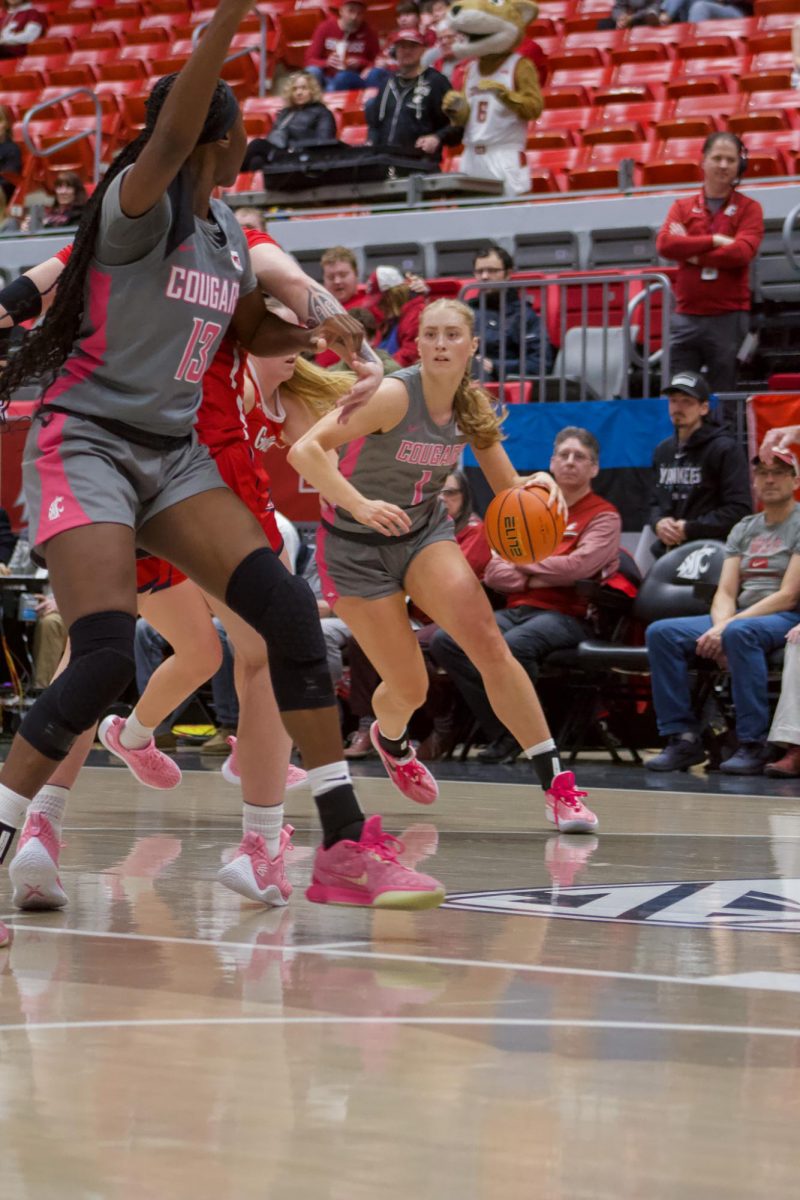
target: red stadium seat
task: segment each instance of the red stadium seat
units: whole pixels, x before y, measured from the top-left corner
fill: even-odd
[[[638,122],[646,131],[654,126],[656,122],[667,118],[672,112],[673,106],[670,102],[658,101],[646,101],[627,103],[620,102],[604,106],[596,106],[591,112],[591,123],[596,124],[602,123],[608,125],[618,122]],[[583,127],[589,124],[588,120],[582,123]]]
[[[700,164],[703,139],[674,139],[658,145],[655,156],[643,165],[641,178],[642,186],[668,186],[678,183],[699,183],[703,179]]]
[[[786,53],[791,51],[791,43],[792,37],[790,28],[783,28],[764,31],[753,35],[748,42],[748,47],[752,54],[756,54],[781,52],[785,61]]]
[[[549,285],[546,290],[546,325],[548,341],[558,348],[566,331],[575,326],[617,326],[622,325],[628,302],[634,297],[634,285],[617,282],[603,287],[602,283],[584,285],[580,284],[568,285],[570,277],[581,272],[559,272],[559,283]],[[601,269],[591,272],[600,280],[605,275],[619,275],[625,273],[616,269],[606,270]]]
[[[70,53],[73,48],[73,40],[65,37],[56,37],[46,36],[28,44],[28,49],[27,56],[48,55]]]
[[[662,141],[678,138],[684,138],[705,137],[719,129],[719,125],[713,117],[706,115],[702,115],[695,117],[674,117],[658,122],[655,127],[655,136],[657,140]]]
[[[581,148],[572,147],[558,150],[540,150],[526,151],[527,164],[531,172],[532,190],[547,192],[558,190],[564,190],[566,182],[566,172],[577,166],[586,152]]]
[[[567,191],[610,190],[614,191],[618,189],[619,166],[623,159],[633,159],[636,174],[649,153],[646,142],[611,144],[601,143],[588,147],[585,158],[573,169],[567,172]]]
[[[368,129],[366,125],[346,125],[341,128],[338,135],[340,140],[346,144],[351,145],[362,145],[366,144],[368,133]]]
[[[701,40],[687,41],[682,42],[676,49],[677,57],[682,60],[700,58],[718,58],[737,57],[742,51],[742,47],[731,37],[723,35],[709,35]]]
[[[760,17],[769,14],[796,14],[800,15],[800,0],[755,0],[755,16]]]
[[[748,134],[763,131],[789,129],[792,125],[789,114],[783,109],[768,109],[767,108],[732,114],[727,118],[726,125],[727,129],[741,137]]]
[[[548,86],[552,88],[564,85],[573,87],[596,88],[608,85],[611,81],[610,77],[612,68],[608,67],[599,67],[591,69],[571,70],[562,69],[554,71],[548,78]]]
[[[526,149],[535,150],[545,150],[567,148],[575,145],[575,137],[569,128],[559,128],[543,129],[533,122],[529,125],[526,143]]]
[[[522,381],[510,381],[503,383],[490,382],[483,385],[485,390],[505,404],[530,403],[533,398],[533,381],[526,380],[523,387]]]
[[[606,57],[597,46],[585,46],[581,49],[575,49],[571,51],[554,53],[548,57],[548,71],[554,73],[561,71],[592,70],[606,65]]]
[[[683,26],[687,32],[687,39],[702,42],[706,40],[723,36],[729,36],[740,40],[743,44],[747,43],[752,34],[756,32],[757,22],[753,17],[741,17],[739,18],[726,18],[714,19]]]
[[[645,132],[640,122],[604,122],[591,125],[582,132],[581,139],[584,146],[592,145],[622,143],[637,143],[645,140]]]
[[[596,119],[597,115],[594,108],[588,105],[583,107],[555,108],[546,107],[538,119],[531,123],[538,130],[544,132],[564,130],[569,132],[578,131],[587,126],[592,119]]]
[[[677,98],[674,105],[674,117],[679,118],[696,118],[708,116],[719,122],[729,114],[739,109],[744,102],[740,95],[729,93],[708,95],[692,95]]]
[[[282,13],[277,19],[278,37],[277,56],[289,66],[302,67],[305,62],[305,54],[319,21],[319,11],[312,9]]]
[[[652,81],[644,84],[625,83],[597,89],[594,94],[593,102],[596,107],[606,109],[611,106],[628,106],[638,104],[663,102],[665,85]]]
[[[542,92],[545,105],[545,111],[566,108],[573,110],[589,104],[590,97],[586,88],[581,85],[573,84],[556,86],[548,85]]]

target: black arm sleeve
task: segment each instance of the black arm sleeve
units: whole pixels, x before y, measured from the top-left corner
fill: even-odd
[[[4,508],[0,508],[0,562],[7,564],[12,556],[17,540],[11,529],[10,522],[7,512]]]
[[[34,319],[39,316],[42,310],[42,298],[38,289],[31,279],[22,274],[0,291],[0,305],[12,319],[16,326],[26,320]]]

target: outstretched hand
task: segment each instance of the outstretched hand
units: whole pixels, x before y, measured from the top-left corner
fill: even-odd
[[[327,317],[314,331],[318,336],[324,337],[327,347],[346,361],[350,363],[360,351],[364,340],[364,329],[357,321],[346,312],[342,311]]]
[[[337,405],[339,412],[337,420],[339,424],[344,424],[353,413],[365,405],[374,395],[384,378],[382,364],[377,360],[367,359],[357,356],[352,361],[351,368],[358,377],[352,388],[338,400]]]
[[[773,460],[773,454],[775,450],[789,450],[792,443],[800,441],[800,425],[791,426],[772,429],[768,431],[763,440],[759,449],[759,455],[763,462],[770,464]]]

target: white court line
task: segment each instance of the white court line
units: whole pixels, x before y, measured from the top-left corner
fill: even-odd
[[[220,940],[210,940],[133,933],[107,932],[46,926],[20,927],[20,932],[93,938],[105,938],[111,940],[138,941],[216,949],[225,948],[273,952],[278,951],[286,955],[303,954],[324,954],[334,958],[371,960],[378,962],[390,962],[509,971],[537,974],[556,975],[695,986],[723,986],[730,988],[730,983],[723,983],[720,977],[688,977],[561,966],[467,959],[441,956],[401,954],[347,949],[351,946],[370,945],[366,941],[335,943],[308,946],[296,945],[281,947]],[[0,917],[0,919],[11,923],[8,928],[13,928],[14,916]],[[22,915],[41,916],[37,913],[32,913]]]
[[[110,1029],[272,1025],[277,1026],[330,1025],[452,1027],[492,1027],[595,1029],[635,1033],[640,1032],[663,1032],[800,1038],[800,1029],[791,1028],[705,1024],[687,1024],[663,1022],[633,1022],[578,1019],[447,1017],[405,1016],[391,1017],[320,1015],[296,1017],[276,1015],[262,1017],[182,1018],[48,1022],[0,1025],[0,1032],[15,1032],[56,1031],[106,1028]]]
[[[716,841],[733,839],[783,841],[800,840],[800,834],[764,834],[697,832],[689,830],[685,832],[606,831],[601,828],[597,835],[604,838],[657,838],[659,842],[667,838],[710,838]],[[240,825],[205,827],[187,825],[173,827],[163,826],[144,827],[136,825],[122,826],[95,826],[63,825],[64,833],[81,832],[151,834],[165,836],[173,836],[195,834],[217,834],[234,830],[240,833]],[[515,837],[557,837],[555,829],[500,829],[496,827],[471,829],[436,827],[440,835]],[[295,833],[317,833],[317,826],[295,825]],[[396,823],[403,824],[402,820],[398,818]]]

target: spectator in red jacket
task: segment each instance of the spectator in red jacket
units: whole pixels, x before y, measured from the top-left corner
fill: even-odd
[[[0,59],[23,57],[27,51],[27,45],[43,35],[47,27],[48,20],[46,12],[37,8],[27,0],[4,0],[8,11],[0,23]]]
[[[305,65],[309,73],[314,75],[326,91],[358,89],[378,85],[385,72],[381,71],[377,81],[371,78],[371,69],[380,50],[379,37],[365,19],[366,5],[363,0],[343,0],[339,7],[338,16],[322,21],[316,30],[306,54]]]
[[[706,370],[710,387],[715,392],[732,391],[736,384],[737,352],[749,328],[750,293],[749,268],[763,238],[763,212],[760,204],[736,191],[746,164],[746,153],[740,140],[732,133],[713,133],[705,140],[702,159],[703,187],[700,193],[675,200],[657,237],[658,253],[679,263],[675,287],[676,307],[670,330],[671,372]]]

